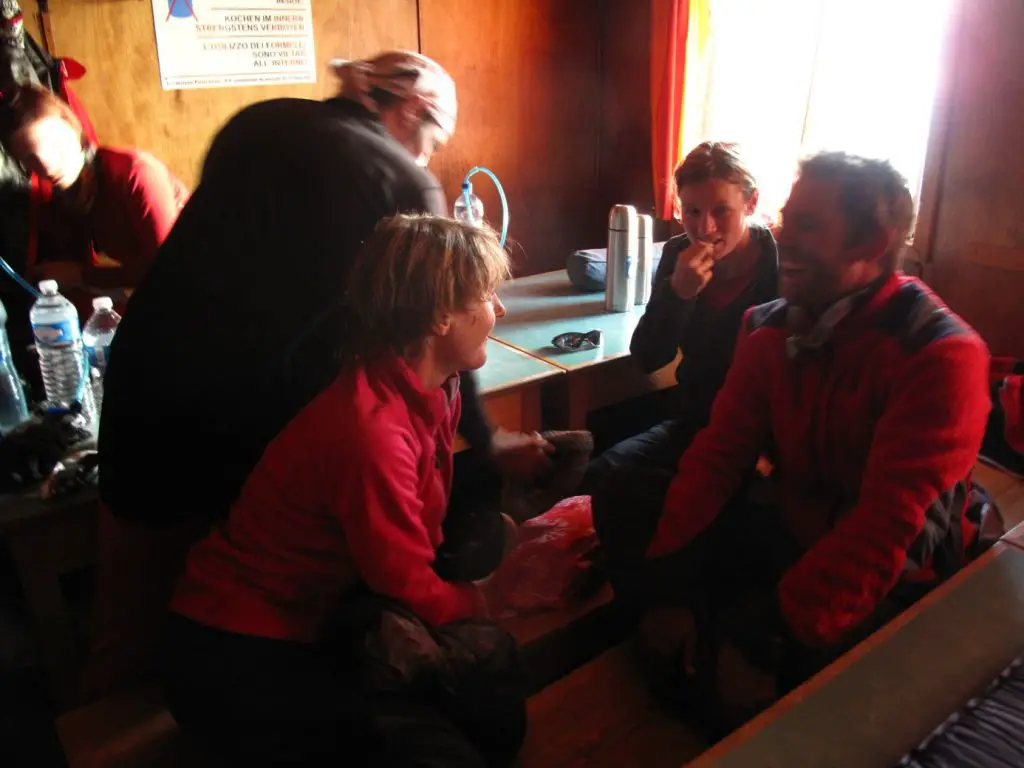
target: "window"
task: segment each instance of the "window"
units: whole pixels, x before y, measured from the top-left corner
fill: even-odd
[[[759,182],[762,214],[772,219],[786,199],[800,157],[828,148],[888,159],[907,177],[916,200],[921,185],[942,48],[951,5],[950,0],[709,0],[708,36],[687,60],[682,146],[688,148],[708,139],[739,142]]]

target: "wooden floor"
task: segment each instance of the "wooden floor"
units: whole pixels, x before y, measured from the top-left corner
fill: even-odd
[[[707,748],[701,738],[678,717],[659,708],[648,695],[642,676],[637,673],[629,646],[622,644],[613,648],[531,698],[528,706],[529,730],[518,764],[521,768],[566,768],[574,766],[657,768],[679,768]]]

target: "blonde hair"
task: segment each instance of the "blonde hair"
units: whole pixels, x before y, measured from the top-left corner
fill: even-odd
[[[509,275],[509,260],[494,231],[487,227],[475,226],[438,216],[401,214],[382,220],[364,246],[350,274],[346,301],[354,328],[352,351],[358,357],[366,358],[390,351],[401,354],[427,337],[433,324],[446,314],[467,309],[472,303],[487,299]]]
[[[757,187],[755,178],[741,157],[737,145],[733,143],[708,141],[700,144],[691,151],[676,169],[674,176],[677,195],[684,186],[701,183],[714,179],[738,185],[742,188],[747,202],[751,199]]]

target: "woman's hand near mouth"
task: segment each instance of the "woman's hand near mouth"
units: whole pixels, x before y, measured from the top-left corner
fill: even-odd
[[[672,289],[680,298],[687,300],[696,297],[708,284],[712,278],[713,270],[716,261],[714,244],[697,241],[692,244],[678,256],[670,281]]]

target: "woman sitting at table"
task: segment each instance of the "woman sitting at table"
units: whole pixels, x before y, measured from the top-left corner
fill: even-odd
[[[772,232],[752,219],[758,200],[756,181],[732,143],[704,142],[692,150],[674,172],[683,233],[665,243],[649,302],[631,340],[631,354],[646,374],[652,373],[671,363],[681,351],[683,358],[676,370],[677,390],[674,394],[675,417],[612,447],[592,461],[580,492],[597,493],[603,480],[617,469],[639,465],[673,470],[696,433],[708,423],[711,406],[730,365],[743,314],[750,307],[773,300],[778,296],[778,252]]]
[[[40,180],[49,199],[32,217],[29,251],[22,262],[29,280],[57,279],[63,293],[76,289],[103,289],[134,286],[141,279],[173,225],[188,196],[188,190],[158,159],[140,150],[91,145],[75,113],[58,96],[39,86],[25,85],[4,96],[0,106],[0,139],[11,155]],[[117,266],[99,266],[95,255],[102,254],[117,262]]]
[[[460,414],[459,370],[479,369],[485,362],[488,335],[504,309],[494,291],[508,271],[507,257],[492,231],[433,216],[401,215],[382,221],[351,269],[348,291],[357,344],[337,379],[306,406],[269,444],[223,523],[192,548],[174,596],[159,663],[167,704],[181,728],[228,765],[320,764],[478,766],[509,762],[517,752],[526,727],[514,640],[487,620],[485,599],[473,581],[487,575],[474,551],[455,552],[446,536],[454,437]]]

